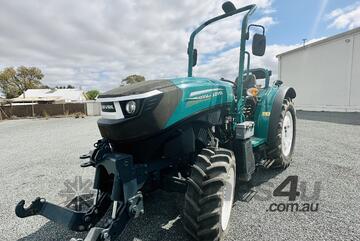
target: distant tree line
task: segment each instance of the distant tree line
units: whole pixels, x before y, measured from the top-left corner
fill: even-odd
[[[75,87],[69,84],[70,85],[64,86],[55,86],[56,89],[75,89]]]
[[[144,76],[133,74],[135,75],[130,75],[123,79],[121,83],[122,85],[126,85],[133,84],[145,81],[145,77],[142,77]],[[97,90],[95,89],[86,92],[86,98],[89,100],[95,100],[98,96],[101,93]]]
[[[25,91],[29,89],[52,89],[48,85],[44,85],[41,81],[44,77],[44,75],[40,69],[36,67],[29,67],[21,66],[17,68],[11,67],[4,68],[0,73],[0,90],[8,99],[15,98],[21,95],[21,94],[25,95]],[[145,77],[140,75],[133,74],[126,77],[121,83],[126,85],[133,84],[145,81]],[[93,90],[87,91],[86,94],[87,99],[93,100],[96,99],[100,92],[94,88]],[[75,89],[75,87],[69,84],[64,86],[60,85],[54,88],[61,89]]]
[[[128,84],[132,84],[141,82],[145,81],[145,77],[140,75],[132,74],[134,75],[130,75],[126,77],[126,78],[122,80],[122,83],[125,83],[126,85]]]
[[[19,96],[24,93],[27,89],[35,89],[44,87],[41,81],[44,76],[42,72],[39,68],[35,67],[29,67],[21,66],[17,68],[10,67],[6,68],[2,71],[0,71],[0,90],[5,94],[6,98],[14,98]]]
[[[100,93],[98,90],[94,89],[94,90],[87,91],[86,94],[86,98],[89,100],[95,100],[98,96]]]

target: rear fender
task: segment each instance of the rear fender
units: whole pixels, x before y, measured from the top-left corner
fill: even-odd
[[[262,138],[267,140],[268,145],[274,145],[273,140],[275,140],[276,130],[277,125],[280,116],[283,99],[288,97],[292,98],[296,98],[296,93],[294,89],[290,87],[282,86],[278,87],[274,86],[263,91],[260,96],[261,100],[258,104],[256,109],[255,116],[255,137]]]
[[[268,146],[271,149],[275,147],[275,143],[277,132],[277,127],[279,120],[281,114],[283,101],[285,98],[289,98],[293,99],[296,97],[296,93],[295,89],[291,87],[281,86],[277,92],[277,93],[274,99],[272,106],[271,114],[269,120],[268,136],[267,140]]]

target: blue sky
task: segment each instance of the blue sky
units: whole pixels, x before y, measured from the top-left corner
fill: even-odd
[[[206,20],[223,13],[221,7],[224,0],[139,0],[135,1],[113,0],[70,0],[54,1],[32,0],[0,0],[0,69],[10,66],[18,67],[22,65],[39,67],[45,75],[43,82],[50,86],[66,85],[70,84],[83,89],[98,89],[104,91],[118,86],[125,77],[132,74],[142,74],[147,80],[163,78],[181,77],[186,75],[187,65],[187,44],[190,31]],[[267,49],[264,57],[252,57],[251,62],[252,67],[265,67],[273,70],[273,77],[277,78],[277,54],[301,46],[303,37],[311,41],[330,36],[360,26],[360,0],[300,0],[232,0],[237,7],[255,3],[258,7],[250,22],[263,23],[267,30]],[[199,64],[194,70],[194,75],[203,77],[235,79],[238,65],[238,43],[240,36],[240,18],[231,18],[210,26],[197,38],[196,47],[199,51]]]
[[[332,11],[339,8],[344,8],[355,3],[357,1],[349,0],[331,0],[327,1],[321,0],[320,1],[308,0],[295,1],[291,0],[278,0],[273,2],[273,7],[276,11],[273,15],[277,24],[271,27],[268,36],[268,44],[284,44],[288,45],[292,44],[301,43],[303,38],[309,39],[319,38],[333,35],[342,32],[347,29],[328,28],[329,22],[326,18],[326,15]]]
[[[304,39],[306,39],[306,43],[313,42],[360,26],[360,1],[348,1],[350,0],[338,1],[323,0],[313,1],[308,0],[300,1],[273,0],[268,5],[259,8],[251,18],[249,22],[260,22],[266,27],[267,43],[267,51],[264,57],[260,58],[252,56],[251,61],[252,67],[265,67],[273,70],[273,78],[277,79],[277,60],[275,56],[281,53],[298,47],[302,45]],[[234,73],[235,66],[229,67],[229,63],[236,62],[238,55],[238,49],[236,48],[239,43],[232,42],[228,38],[231,47],[228,46],[220,51],[210,52],[202,56],[200,69],[206,72],[211,76],[225,76],[229,79],[234,79],[235,76],[227,73]],[[219,59],[215,60],[214,56]]]

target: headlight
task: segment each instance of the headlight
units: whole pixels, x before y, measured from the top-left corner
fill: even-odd
[[[125,106],[125,109],[127,113],[128,114],[132,115],[133,114],[136,112],[136,107],[137,109],[136,102],[132,100],[130,101],[128,101]]]

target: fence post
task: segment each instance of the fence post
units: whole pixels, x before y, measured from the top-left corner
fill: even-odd
[[[34,106],[34,102],[32,100],[32,117],[35,117]]]
[[[87,104],[86,102],[82,104],[84,104],[84,109],[85,115],[88,115]]]

